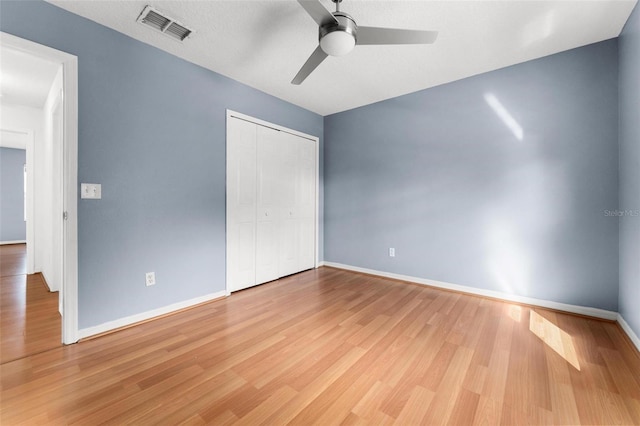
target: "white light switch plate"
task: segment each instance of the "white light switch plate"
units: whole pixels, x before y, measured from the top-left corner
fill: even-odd
[[[101,184],[81,183],[81,199],[101,199]]]

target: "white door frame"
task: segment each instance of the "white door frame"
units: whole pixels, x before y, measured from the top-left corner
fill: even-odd
[[[26,249],[27,255],[27,261],[26,270],[27,274],[31,274],[35,273],[35,248],[34,244],[35,240],[35,157],[35,137],[33,131],[28,131],[29,136],[26,149],[27,181],[27,198],[26,215],[27,219],[26,228],[26,237],[27,245]]]
[[[78,141],[78,76],[77,57],[73,55],[24,39],[0,31],[0,43],[7,47],[62,64],[63,70],[63,100],[64,104],[63,117],[63,181],[61,198],[63,206],[67,219],[64,226],[63,247],[63,281],[61,290],[63,294],[62,343],[71,344],[78,341],[78,279],[77,218],[77,197],[78,188],[77,179],[78,159],[77,155]]]
[[[315,143],[316,150],[315,157],[315,249],[315,258],[314,267],[319,268],[319,180],[319,138],[315,136],[262,120],[228,109],[226,111],[226,128],[229,129],[228,122],[232,117],[247,121],[259,125],[277,130],[282,131],[311,140]],[[228,242],[225,237],[225,250],[226,256],[225,267],[226,271],[225,284],[225,292],[228,297],[231,292],[229,286],[228,249]],[[228,237],[228,208],[225,212],[225,232]],[[225,144],[226,147],[228,143],[228,131],[227,129]]]

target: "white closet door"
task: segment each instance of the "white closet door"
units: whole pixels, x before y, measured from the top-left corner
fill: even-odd
[[[316,150],[315,143],[310,140],[302,138],[298,138],[298,159],[297,196],[298,228],[298,271],[314,268],[315,264],[315,229],[316,197],[315,193],[316,183]]]
[[[316,210],[316,146],[314,141],[245,120],[229,117],[227,133],[227,287],[229,291],[236,291],[315,267]]]
[[[228,137],[231,141],[227,145],[227,246],[228,287],[230,292],[256,285],[255,249],[256,245],[256,160],[257,156],[256,147],[256,125],[239,119],[230,119],[228,123]]]
[[[281,179],[281,164],[280,157],[281,145],[280,132],[263,126],[257,126],[257,136],[257,225],[256,248],[255,252],[256,260],[256,284],[267,282],[279,278],[279,272],[278,263],[280,223],[281,211],[280,201],[282,197],[280,185]]]
[[[285,132],[280,132],[280,137],[281,149],[280,156],[281,162],[280,179],[282,215],[280,226],[279,276],[284,276],[299,272],[299,225],[298,202],[299,157],[300,141],[303,139]]]

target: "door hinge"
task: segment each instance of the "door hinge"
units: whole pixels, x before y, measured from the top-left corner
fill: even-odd
[[[63,220],[68,220],[68,212],[66,211],[64,211],[62,217],[63,215]]]

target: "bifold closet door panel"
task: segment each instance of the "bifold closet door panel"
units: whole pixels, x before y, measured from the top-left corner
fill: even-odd
[[[299,161],[300,145],[300,141],[305,139],[281,131],[280,139],[282,144],[281,159],[282,163],[281,174],[281,181],[282,197],[281,201],[282,211],[280,239],[279,268],[280,276],[286,276],[301,271],[299,263],[299,224],[300,220],[299,211],[299,184],[300,166]]]
[[[298,217],[298,271],[310,269],[315,266],[315,242],[316,234],[315,230],[316,218],[316,147],[314,142],[303,138],[299,138],[298,159],[297,195]]]
[[[228,253],[228,286],[231,292],[255,285],[256,268],[255,259],[256,231],[256,164],[257,154],[256,149],[257,125],[236,118],[228,121],[228,136],[231,142],[227,147],[227,209],[228,233],[227,237]]]
[[[255,256],[256,260],[256,284],[267,282],[280,277],[278,264],[280,247],[279,237],[282,212],[281,204],[282,194],[281,184],[282,180],[282,169],[281,152],[283,148],[280,132],[263,126],[257,126],[257,207],[256,222],[257,226]]]

